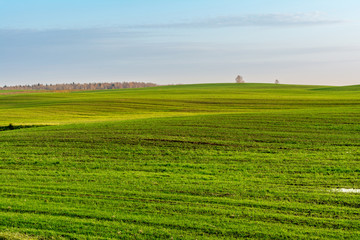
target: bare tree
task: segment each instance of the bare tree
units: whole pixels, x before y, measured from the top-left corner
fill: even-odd
[[[112,89],[131,88],[135,88],[152,87],[157,86],[157,85],[153,83],[135,82],[117,82],[89,83],[78,83],[72,82],[74,83],[64,84],[52,84],[48,85],[48,84],[44,85],[39,83],[40,84],[28,85],[24,85],[8,86],[0,87],[0,90],[91,90]]]
[[[242,76],[238,75],[235,79],[236,81],[236,83],[245,83],[245,81],[244,81]]]

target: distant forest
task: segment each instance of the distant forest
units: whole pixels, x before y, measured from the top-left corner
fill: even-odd
[[[158,85],[153,83],[135,82],[111,82],[109,83],[105,82],[103,83],[77,83],[55,84],[44,84],[24,85],[8,86],[0,87],[0,90],[97,90],[112,89],[135,88],[153,87]]]

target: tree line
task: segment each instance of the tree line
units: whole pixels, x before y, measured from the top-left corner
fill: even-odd
[[[158,85],[153,83],[137,82],[105,82],[101,83],[75,83],[53,84],[44,84],[24,85],[8,86],[0,87],[0,90],[96,90],[113,89],[134,88],[138,88],[153,87]]]

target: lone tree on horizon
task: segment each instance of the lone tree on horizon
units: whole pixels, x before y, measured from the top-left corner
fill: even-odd
[[[279,84],[279,80],[277,78],[275,81],[275,84]]]
[[[245,81],[244,81],[242,76],[238,75],[235,79],[236,81],[236,83],[245,83]]]

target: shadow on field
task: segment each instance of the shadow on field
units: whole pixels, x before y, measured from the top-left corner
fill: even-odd
[[[42,127],[49,126],[47,125],[14,125],[10,123],[8,126],[0,126],[0,131],[16,130],[18,129],[27,128]]]

